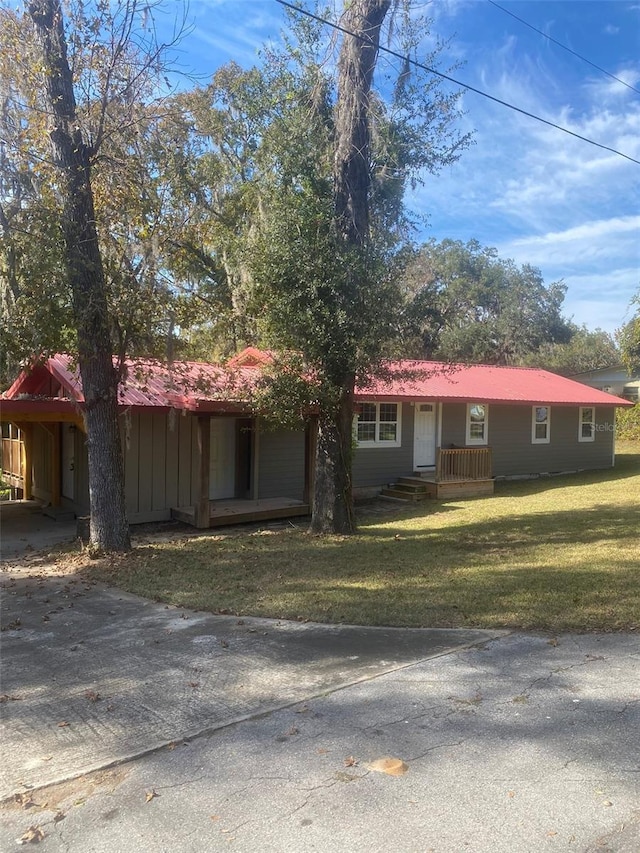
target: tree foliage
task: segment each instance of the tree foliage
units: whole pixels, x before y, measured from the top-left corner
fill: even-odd
[[[570,324],[571,338],[567,343],[543,343],[538,350],[523,359],[523,363],[540,367],[568,376],[615,365],[620,361],[620,352],[612,335],[601,329],[590,330],[584,325],[580,327]]]
[[[308,390],[320,414],[313,526],[315,532],[348,532],[354,528],[351,507],[351,465],[354,384],[382,369],[401,328],[402,302],[397,273],[410,228],[403,197],[407,184],[454,161],[471,140],[455,131],[457,96],[441,92],[434,79],[415,79],[406,74],[393,93],[372,88],[380,34],[390,3],[383,0],[356,0],[345,9],[336,78],[331,77],[319,49],[323,42],[317,26],[305,23],[294,55],[298,62],[287,66],[291,82],[285,110],[263,150],[267,162],[257,229],[251,236],[251,262],[260,335],[273,347],[302,361],[303,373],[312,379]],[[398,27],[409,55],[415,47],[412,26]],[[270,68],[283,68],[282,60],[272,55]]]
[[[150,10],[148,4],[132,0],[116,4],[75,0],[65,4],[66,16],[59,0],[29,0],[22,15],[7,3],[0,7],[0,114],[2,145],[0,208],[1,239],[0,287],[5,318],[2,341],[8,369],[17,360],[42,356],[55,348],[70,349],[77,355],[85,402],[83,413],[87,438],[92,546],[99,550],[126,550],[129,546],[117,404],[119,372],[113,363],[114,349],[122,359],[129,348],[153,335],[166,303],[167,289],[160,277],[155,228],[160,215],[156,176],[148,169],[143,150],[157,122],[158,86],[162,53],[144,19]]]
[[[166,278],[162,258],[165,241],[162,186],[154,166],[167,94],[163,76],[165,47],[156,44],[147,3],[131,0],[117,4],[72,2],[65,4],[64,32],[75,100],[76,130],[87,152],[111,336],[115,353],[159,351],[175,308],[171,281]],[[51,114],[42,99],[45,83],[31,16],[17,12],[7,1],[0,6],[0,136],[2,140],[0,163],[0,293],[6,321],[2,330],[3,372],[10,375],[25,360],[57,349],[76,350],[71,291],[63,260],[63,201],[50,144]]]
[[[640,375],[640,290],[632,300],[632,305],[637,306],[635,314],[630,321],[618,330],[617,337],[620,348],[623,363],[631,375],[635,376]]]
[[[423,245],[409,261],[404,277],[406,296],[405,324],[409,338],[413,340],[413,355],[444,360],[509,364],[519,363],[546,345],[565,344],[571,339],[572,327],[560,312],[567,287],[560,281],[546,286],[539,270],[528,265],[519,267],[511,260],[500,259],[496,249],[484,247],[473,239],[467,243],[446,239],[439,243],[432,240]]]

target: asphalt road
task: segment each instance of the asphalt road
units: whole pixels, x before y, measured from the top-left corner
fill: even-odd
[[[218,617],[168,608],[69,576],[60,579],[42,568],[2,573],[2,734],[0,850],[17,849],[20,838],[30,836],[46,851],[279,851],[397,851],[449,853],[537,853],[543,851],[638,853],[640,845],[640,639],[634,633],[551,637],[485,632],[377,630]]]

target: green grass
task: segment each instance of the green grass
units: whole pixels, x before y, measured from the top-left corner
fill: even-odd
[[[447,627],[462,626],[521,628],[531,630],[624,630],[640,626],[640,564],[638,545],[640,513],[640,445],[624,444],[614,470],[523,482],[497,483],[494,497],[443,502],[430,501],[383,516],[364,518],[356,537],[312,537],[298,529],[197,536],[144,545],[119,561],[93,564],[92,573],[129,591],[178,606],[236,614],[374,625]]]

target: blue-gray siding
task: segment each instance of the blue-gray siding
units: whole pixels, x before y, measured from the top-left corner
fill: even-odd
[[[303,500],[305,473],[305,431],[290,431],[282,430],[270,431],[266,430],[259,433],[259,475],[258,498],[286,497],[294,500]]]
[[[408,476],[413,473],[414,437],[414,406],[405,402],[402,406],[401,432],[402,436],[400,447],[388,448],[381,447],[369,448],[356,448],[354,452],[353,465],[353,484],[355,488],[364,488],[378,486],[394,481],[401,476]]]
[[[596,429],[594,442],[582,442],[578,441],[579,408],[568,406],[552,406],[550,420],[550,442],[545,444],[534,444],[531,440],[532,407],[525,405],[490,405],[488,413],[488,445],[492,448],[494,476],[509,476],[548,473],[581,469],[591,469],[611,467],[612,463],[614,436],[614,407],[596,407]],[[466,420],[466,404],[445,404],[443,408],[442,447],[446,448],[451,445],[465,446]]]

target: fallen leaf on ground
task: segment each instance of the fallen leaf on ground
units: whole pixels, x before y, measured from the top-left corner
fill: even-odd
[[[98,702],[101,698],[100,694],[96,691],[92,690],[86,690],[85,693],[85,698],[92,702]]]
[[[4,694],[0,695],[0,703],[4,703],[10,701],[17,701],[21,700],[22,697],[14,695],[8,694]]]
[[[295,726],[291,726],[285,733],[287,736],[291,736],[295,735],[299,733],[299,729]]]
[[[356,766],[357,766],[358,762],[358,760],[353,756],[348,756],[344,761],[345,766],[349,767]]]
[[[57,727],[69,727],[70,725],[71,724],[67,721],[64,720],[57,723]]]
[[[552,638],[547,641],[547,644],[553,646],[553,647],[557,647],[558,645],[558,641],[556,638]]]
[[[40,827],[36,825],[32,825],[17,841],[18,844],[34,843],[38,843],[43,840],[45,836],[44,833]]]
[[[145,800],[147,803],[154,799],[155,798],[161,796],[154,790],[156,789],[152,789],[147,791],[146,790]]]
[[[63,811],[58,811],[54,816],[53,820],[54,824],[59,822],[65,819],[66,815]]]
[[[375,772],[379,772],[394,776],[404,775],[409,770],[408,766],[405,762],[398,758],[387,756],[376,760],[368,764],[367,768]]]

